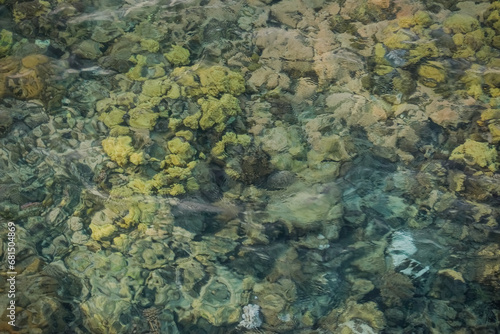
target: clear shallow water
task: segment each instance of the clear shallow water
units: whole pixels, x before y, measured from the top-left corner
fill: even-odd
[[[498,326],[499,257],[497,145],[499,141],[498,3],[389,1],[175,2],[4,2],[0,5],[0,212],[2,227],[2,276],[15,269],[15,297],[9,297],[12,281],[1,281],[2,333],[496,333]],[[9,227],[16,227],[14,269],[9,269]],[[15,328],[9,322],[11,301],[15,301]]]

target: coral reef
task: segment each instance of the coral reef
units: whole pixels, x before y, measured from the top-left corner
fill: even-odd
[[[477,166],[487,168],[492,171],[496,171],[497,167],[497,152],[495,147],[491,147],[488,143],[482,143],[469,139],[465,143],[455,148],[452,152],[449,159],[462,162],[470,166]]]
[[[498,223],[500,116],[500,2],[438,0],[421,2],[384,0],[338,1],[311,0],[227,2],[181,1],[161,2],[3,0],[0,45],[0,231],[7,236],[8,221],[16,224],[16,270],[21,288],[16,293],[17,333],[231,333],[249,330],[277,333],[446,333],[493,332],[499,327],[498,310],[499,272]],[[14,333],[14,329],[2,324],[0,331]]]
[[[189,50],[186,49],[181,46],[177,45],[173,45],[171,51],[167,53],[164,54],[164,55],[168,61],[172,64],[176,66],[187,65],[189,64],[189,58],[190,54]]]

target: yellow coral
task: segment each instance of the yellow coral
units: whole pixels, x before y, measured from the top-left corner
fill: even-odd
[[[183,67],[174,69],[171,75],[177,84],[181,87],[182,95],[189,96],[189,97],[207,95],[217,97],[223,94],[230,94],[236,96],[244,92],[245,90],[245,84],[243,76],[236,72],[234,72],[223,66],[214,66],[206,68]]]
[[[174,167],[170,167],[166,169],[166,172],[168,176],[172,178],[176,178],[180,180],[182,180],[186,179],[191,176],[191,170],[188,168],[183,168],[175,166]]]
[[[146,80],[143,85],[142,88],[142,94],[147,96],[150,97],[158,97],[163,95],[167,92],[168,85],[164,83],[164,80],[160,79],[155,79],[151,80]]]
[[[134,153],[130,155],[130,162],[131,162],[136,165],[140,165],[145,163],[144,154],[145,153],[142,152],[138,153]]]
[[[178,155],[174,154],[171,154],[166,156],[164,161],[167,165],[171,165],[176,166],[185,167],[187,163],[183,158]]]
[[[108,137],[102,141],[102,145],[105,152],[112,160],[118,163],[118,165],[123,166],[128,162],[130,156],[134,151],[132,146],[130,145],[132,141],[131,137],[125,136],[120,136],[118,137]]]
[[[176,132],[176,136],[178,137],[182,137],[188,141],[190,141],[192,140],[194,136],[192,132],[187,130],[182,130],[184,131],[180,131]]]
[[[130,118],[129,122],[130,126],[136,128],[152,130],[156,123],[157,118],[159,117],[159,113],[154,113],[142,107],[139,107],[129,110],[129,114]]]
[[[195,78],[194,71],[191,67],[178,67],[180,68],[176,68],[172,71],[171,75],[180,86],[189,87],[197,87],[200,85],[199,84]]]
[[[130,61],[136,64],[136,66],[132,67],[127,74],[127,77],[133,80],[140,81],[145,81],[151,78],[159,78],[165,76],[165,71],[161,65],[157,64],[148,68],[147,63],[147,57],[141,55],[138,55],[130,57]],[[143,76],[144,72],[148,73],[147,77]],[[147,69],[147,71],[144,71],[144,69]]]
[[[186,117],[183,121],[183,123],[185,126],[194,130],[198,129],[199,125],[199,120],[201,117],[203,115],[199,112],[198,112],[194,114]]]
[[[145,39],[141,40],[141,47],[142,49],[153,53],[158,52],[159,48],[159,44],[157,41],[150,39]]]
[[[124,136],[128,135],[130,132],[130,131],[129,127],[125,126],[121,126],[117,125],[112,127],[109,134],[113,137]]]
[[[429,14],[427,12],[421,11],[417,11],[413,17],[413,22],[415,25],[419,25],[425,27],[429,27],[431,24],[432,26],[433,21]]]
[[[105,238],[107,238],[111,236],[115,232],[117,228],[113,225],[111,224],[101,225],[97,225],[93,223],[92,222],[89,226],[92,232],[91,236],[93,240],[99,241]]]
[[[44,88],[43,82],[37,73],[36,69],[28,68],[22,68],[19,72],[11,75],[7,76],[7,86],[17,98],[24,99],[29,99],[38,97],[40,95]]]
[[[137,178],[132,180],[128,183],[128,187],[134,191],[136,193],[148,195],[152,192],[153,184],[154,183],[150,181],[146,181],[142,179]]]
[[[189,60],[190,54],[189,50],[186,49],[181,46],[175,45],[172,46],[172,51],[169,52],[164,54],[164,55],[169,62],[175,66],[185,65],[189,64]]]
[[[396,33],[391,35],[382,42],[389,48],[392,49],[409,49],[411,46],[410,41],[410,37],[406,34],[401,31],[399,31]]]
[[[181,95],[181,91],[179,86],[177,83],[169,82],[168,93],[167,91],[166,97],[172,99],[178,99]]]
[[[120,236],[114,238],[113,241],[114,246],[118,248],[118,249],[122,249],[125,245],[126,242],[128,238],[125,234],[120,234]]]
[[[168,127],[170,130],[174,130],[174,131],[183,123],[182,119],[179,119],[171,117],[170,119],[169,117],[169,122]]]
[[[201,107],[202,111],[202,116],[199,122],[201,128],[204,130],[215,126],[216,131],[221,132],[224,130],[226,122],[230,116],[236,116],[241,111],[238,99],[233,96],[225,93],[219,100],[212,97],[198,99],[198,103]]]
[[[492,146],[488,145],[488,143],[483,143],[479,142],[469,139],[467,139],[465,143],[455,148],[451,154],[449,159],[462,162],[470,166],[477,165],[481,167],[486,167],[492,171],[496,171],[497,167],[496,166],[497,150]]]
[[[112,197],[121,198],[126,198],[133,195],[133,190],[128,187],[124,186],[119,186],[117,187],[113,187],[110,192],[110,196]]]
[[[414,49],[410,50],[410,59],[408,60],[408,64],[414,64],[418,62],[423,58],[431,58],[438,57],[439,55],[439,49],[435,44],[434,42],[426,42],[428,43],[423,43],[416,46]]]
[[[123,117],[126,113],[126,112],[117,108],[113,108],[110,112],[106,113],[107,112],[103,113],[99,116],[99,120],[103,122],[108,128],[112,128],[113,126],[121,124],[123,121]]]
[[[480,120],[477,121],[480,126],[484,126],[488,124],[490,120],[500,120],[500,109],[488,109],[482,112]]]
[[[444,27],[446,32],[461,33],[467,33],[475,30],[479,28],[479,24],[478,20],[468,15],[458,14],[454,14],[446,19],[443,23],[443,27]]]
[[[188,160],[196,153],[196,150],[188,143],[190,142],[185,141],[179,137],[176,137],[168,142],[167,141],[167,146],[170,152],[173,154],[177,155],[182,159],[187,161]]]
[[[230,178],[234,180],[238,180],[241,176],[241,174],[237,171],[234,169],[230,167],[227,167],[224,169],[226,173]]]
[[[435,61],[429,61],[419,67],[418,72],[422,82],[425,86],[432,87],[436,87],[440,83],[444,82],[446,79],[446,72],[443,65]]]
[[[497,144],[500,142],[500,124],[496,124],[492,123],[493,124],[489,124],[488,128],[492,137],[492,143]]]
[[[137,224],[139,221],[141,214],[141,212],[137,206],[131,206],[130,208],[129,206],[128,214],[124,217],[122,221],[118,222],[118,225],[123,228],[128,228]]]
[[[13,15],[15,23],[20,23],[24,18],[32,19],[43,15],[49,13],[51,9],[51,5],[48,1],[38,0],[39,1],[33,0],[35,1],[22,2],[18,2],[14,4],[13,11]]]
[[[405,17],[403,17],[398,20],[398,23],[399,27],[404,28],[409,28],[413,26],[414,24],[413,17],[409,16]]]
[[[406,17],[402,18],[398,21],[398,25],[402,28],[410,28],[414,26],[427,27],[431,26],[433,22],[433,21],[429,14],[423,11],[419,11],[410,17]]]
[[[169,194],[173,196],[177,196],[185,193],[186,192],[184,186],[180,184],[174,184],[173,187],[172,185],[168,191]]]
[[[247,135],[237,135],[232,132],[228,132],[222,137],[220,141],[216,143],[212,150],[212,154],[217,157],[222,158],[225,151],[226,145],[241,145],[245,147],[251,143],[251,137]]]
[[[222,93],[228,93],[235,96],[239,95],[245,91],[244,78],[239,74],[221,66],[214,66],[212,67],[199,69],[197,72],[200,80],[201,88],[202,93],[213,96],[217,96]]]

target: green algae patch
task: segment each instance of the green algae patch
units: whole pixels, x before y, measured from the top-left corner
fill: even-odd
[[[101,226],[97,225],[91,223],[89,226],[92,232],[91,236],[93,240],[99,241],[110,237],[116,232],[117,228],[113,225],[110,224]]]
[[[185,126],[191,129],[195,130],[199,128],[199,121],[202,115],[201,112],[198,112],[194,114],[186,117],[182,122],[184,125]]]
[[[13,33],[7,30],[3,29],[0,32],[0,57],[7,55],[11,48],[13,43]]]
[[[429,61],[419,67],[418,72],[421,81],[423,85],[430,87],[436,87],[438,84],[443,83],[446,79],[446,71],[443,65],[436,61]]]
[[[131,68],[127,74],[127,77],[132,80],[139,81],[145,81],[149,79],[153,79],[162,77],[166,74],[165,70],[161,64],[150,64],[147,57],[143,55],[130,56],[129,61],[137,65]]]
[[[206,157],[216,144],[204,147],[202,143],[197,143],[194,139],[213,135],[222,136],[229,124],[233,123],[241,112],[240,101],[235,97],[245,91],[245,82],[242,75],[223,66],[201,67],[176,67],[170,74],[157,77],[154,71],[158,69],[164,70],[159,64],[150,65],[149,56],[137,55],[129,59],[137,65],[127,73],[127,78],[143,82],[135,83],[141,93],[128,93],[125,100],[118,97],[124,94],[115,93],[97,102],[96,107],[100,114],[99,118],[110,130],[110,137],[101,142],[107,155],[121,167],[125,167],[127,183],[113,186],[110,192],[114,196],[120,197],[124,194],[162,195],[177,196],[198,190],[200,186],[192,172],[197,164],[195,156]],[[239,144],[248,146],[251,141],[250,136],[233,134],[229,133],[217,146],[214,151],[224,151],[227,145]],[[179,114],[166,106],[169,98],[195,102],[189,111]],[[165,158],[158,155],[150,157],[150,144],[146,144],[144,151],[135,151],[132,145],[132,136],[138,145],[143,140],[149,141],[146,136],[157,144]],[[161,129],[172,131],[176,136],[170,140],[156,139],[149,132],[154,130],[159,121],[161,116]],[[234,170],[241,169],[236,164]],[[182,51],[179,46],[175,50]]]
[[[170,141],[166,144],[171,154],[166,157],[165,160],[168,165],[181,166],[186,166],[189,161],[191,161],[192,157],[196,154],[196,150],[190,145],[190,143],[183,138],[176,137]]]
[[[493,172],[497,170],[497,166],[496,161],[498,153],[495,147],[491,146],[487,143],[478,142],[470,139],[467,139],[465,143],[461,145],[454,149],[449,159],[454,161],[458,161],[464,163],[469,166],[477,166],[487,168]]]
[[[202,67],[193,66],[191,67],[179,67],[174,69],[170,76],[181,88],[181,95],[188,97],[202,97],[207,96],[218,97],[224,94],[230,94],[236,97],[245,91],[245,80],[241,74],[230,70],[227,68],[222,66]]]
[[[205,94],[213,96],[217,96],[220,94],[226,93],[237,96],[245,91],[245,87],[244,78],[239,74],[221,66],[214,66],[206,69],[200,69],[197,73],[199,77],[201,86],[201,91]]]
[[[197,101],[202,110],[202,116],[199,122],[200,127],[204,130],[214,127],[217,132],[221,132],[225,129],[227,120],[232,116],[236,116],[241,110],[239,104],[239,100],[235,97],[225,93],[219,100],[213,97],[201,98]]]
[[[220,141],[215,144],[211,151],[213,155],[223,160],[225,151],[227,145],[241,145],[245,147],[249,146],[251,142],[251,137],[247,135],[238,135],[232,132],[229,132],[224,135]]]
[[[153,53],[158,52],[160,47],[159,42],[151,39],[143,39],[145,40],[141,40],[141,48],[146,51]]]
[[[133,147],[131,146],[132,138],[127,136],[120,136],[118,137],[111,137],[107,138],[102,141],[102,145],[105,152],[112,160],[118,163],[118,165],[123,166],[127,164],[129,157],[134,151]]]
[[[129,122],[130,126],[135,128],[152,130],[156,123],[157,118],[159,117],[159,113],[154,113],[145,108],[138,107],[133,109],[129,110],[129,114],[130,118]]]
[[[164,54],[165,57],[172,65],[177,66],[188,65],[189,63],[190,52],[186,49],[181,46],[177,45],[173,45],[171,51],[167,53]]]
[[[468,33],[473,31],[479,28],[479,21],[476,19],[468,15],[458,14],[454,14],[449,17],[443,22],[443,26],[447,31],[455,33]]]
[[[108,128],[111,128],[124,122],[123,117],[126,113],[126,112],[122,110],[117,108],[114,108],[109,112],[102,113],[99,117],[99,120],[103,122]]]

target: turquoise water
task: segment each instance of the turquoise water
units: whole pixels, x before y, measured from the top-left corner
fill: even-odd
[[[499,210],[500,70],[500,2],[383,0],[341,1],[303,0],[275,1],[24,1],[0,0],[0,212],[1,234],[0,333],[384,333],[497,333],[499,326],[500,252]]]

